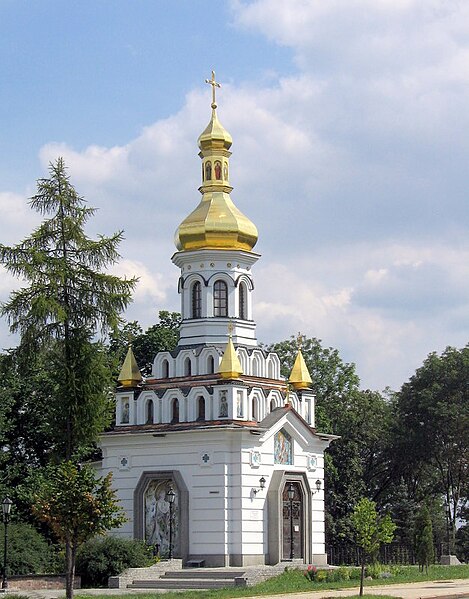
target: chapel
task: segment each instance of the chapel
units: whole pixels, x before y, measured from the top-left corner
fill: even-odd
[[[115,426],[101,436],[102,461],[100,470],[103,475],[110,471],[128,522],[113,534],[142,539],[153,546],[160,556],[214,567],[271,564],[292,560],[319,565],[326,564],[324,520],[324,451],[335,436],[315,431],[315,402],[311,378],[300,349],[288,380],[281,375],[279,357],[259,346],[256,336],[253,266],[261,256],[253,251],[259,235],[255,224],[238,209],[231,198],[230,165],[232,138],[218,119],[215,91],[219,86],[212,71],[211,119],[197,140],[201,162],[201,201],[176,229],[173,262],[180,271],[177,291],[180,295],[182,320],[176,349],[155,355],[151,376],[143,379],[130,347],[123,365],[117,390]]]

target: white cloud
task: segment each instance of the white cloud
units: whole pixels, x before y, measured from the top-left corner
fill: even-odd
[[[261,235],[257,249],[265,255],[256,267],[255,315],[261,341],[268,342],[285,338],[299,330],[341,350],[346,360],[355,361],[366,386],[400,385],[432,350],[441,350],[448,344],[465,345],[469,323],[469,268],[467,182],[469,146],[469,5],[458,2],[407,0],[262,0],[231,3],[234,26],[293,49],[297,72],[278,78],[275,67],[259,79],[224,85],[219,95],[219,117],[234,138],[231,171],[234,201],[257,225]],[[126,238],[120,250],[125,258],[117,272],[142,276],[128,317],[140,319],[145,326],[155,321],[158,308],[178,309],[177,270],[170,262],[173,231],[199,200],[200,166],[195,141],[209,119],[209,90],[190,90],[179,112],[150,124],[122,146],[74,148],[64,143],[47,143],[40,152],[43,165],[63,155],[77,190],[100,209],[90,228],[104,234],[124,227]],[[22,226],[24,213],[18,207],[21,197],[3,192],[0,200],[13,234]]]

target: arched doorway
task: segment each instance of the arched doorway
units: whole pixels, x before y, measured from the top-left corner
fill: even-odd
[[[282,526],[282,560],[302,559],[304,556],[304,537],[303,496],[300,483],[295,481],[290,481],[286,480],[282,495],[282,513],[283,517]]]

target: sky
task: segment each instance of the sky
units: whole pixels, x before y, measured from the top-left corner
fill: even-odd
[[[233,137],[231,165],[232,200],[257,225],[260,239],[254,250],[263,256],[252,270],[255,281],[254,312],[259,340],[268,344],[300,333],[321,339],[324,346],[337,348],[345,361],[355,363],[364,388],[398,390],[431,352],[468,344],[469,310],[469,2],[454,0],[201,0],[40,0],[0,0],[0,242],[11,246],[27,236],[41,220],[27,205],[39,178],[47,176],[49,163],[62,155],[77,191],[98,211],[86,230],[92,236],[125,230],[117,274],[140,277],[133,302],[124,317],[148,326],[156,322],[159,309],[179,311],[178,270],[171,262],[174,230],[199,202],[200,166],[196,139],[210,119],[210,87],[204,83],[214,69],[222,86],[217,95],[219,119]],[[4,301],[19,283],[3,270],[0,274],[0,300]],[[0,348],[15,346],[5,321],[0,323]]]

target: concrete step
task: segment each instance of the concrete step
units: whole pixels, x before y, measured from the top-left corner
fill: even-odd
[[[161,578],[157,580],[146,580],[140,581],[136,580],[131,584],[127,586],[127,588],[136,589],[134,588],[145,589],[212,589],[230,587],[234,587],[235,583],[234,579],[197,579],[199,580],[191,579],[171,579]]]
[[[244,570],[222,570],[192,569],[188,570],[176,571],[167,571],[161,578],[168,579],[168,578],[175,579],[233,579],[238,577],[242,577],[246,574]]]

